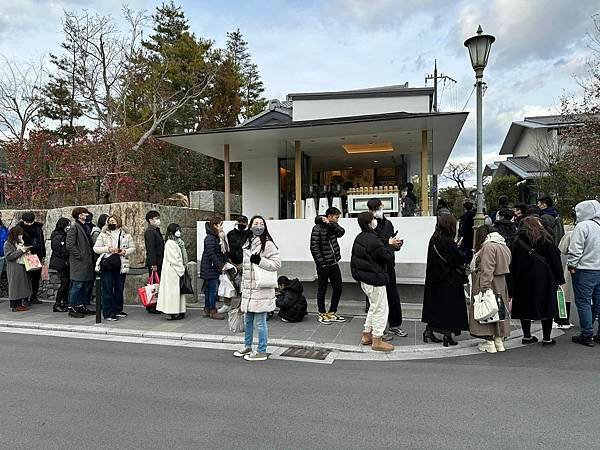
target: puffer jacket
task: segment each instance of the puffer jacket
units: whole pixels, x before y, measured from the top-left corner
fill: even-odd
[[[132,236],[123,228],[112,231],[108,230],[108,226],[104,226],[94,245],[93,249],[96,254],[100,255],[97,259],[95,267],[96,272],[100,272],[100,263],[103,258],[109,256],[109,247],[119,247],[125,251],[125,256],[121,256],[121,266],[120,273],[125,274],[129,273],[130,266],[129,261],[129,256],[136,251]],[[119,233],[121,234],[119,246]]]
[[[242,296],[241,309],[244,312],[251,312],[255,313],[270,312],[275,309],[275,288],[256,288],[254,265],[250,261],[251,255],[259,253],[261,257],[259,267],[268,271],[278,271],[281,267],[281,261],[278,249],[272,241],[267,241],[264,250],[261,251],[261,240],[255,236],[250,243],[246,243],[243,248]]]
[[[278,315],[289,322],[301,322],[307,314],[307,301],[303,294],[303,284],[297,279],[293,279],[290,283],[278,297],[276,303],[280,309]]]
[[[205,225],[206,235],[204,242],[204,246],[200,266],[200,278],[204,280],[209,280],[218,279],[222,273],[222,269],[226,261],[226,255],[223,254],[221,250],[219,237],[212,231],[208,222]]]
[[[323,267],[332,266],[336,264],[341,260],[340,249],[337,239],[344,236],[345,230],[339,224],[332,222],[326,224],[323,221],[323,216],[317,216],[315,219],[315,225],[312,230],[310,242],[310,249],[314,260],[318,267]]]
[[[374,231],[362,231],[356,238],[352,249],[351,266],[352,277],[357,281],[365,283],[372,286],[385,286],[389,281],[388,268],[394,261],[394,252],[391,246],[384,244]]]
[[[232,263],[236,265],[242,264],[243,260],[243,252],[242,247],[248,236],[249,230],[240,231],[236,227],[227,234],[227,238],[229,246],[229,257]]]
[[[67,233],[62,230],[54,230],[51,235],[51,247],[52,251],[50,259],[49,268],[61,272],[69,272],[69,252],[66,246],[66,239]]]

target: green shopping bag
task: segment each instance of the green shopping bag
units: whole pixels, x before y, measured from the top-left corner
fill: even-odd
[[[565,298],[564,292],[561,286],[558,287],[557,294],[558,313],[560,319],[566,319],[567,317],[567,312]]]

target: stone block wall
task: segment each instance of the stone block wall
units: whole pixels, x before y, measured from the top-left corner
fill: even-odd
[[[190,207],[205,211],[209,211],[217,213],[222,213],[224,210],[225,197],[224,192],[216,191],[193,191],[189,193]],[[242,195],[231,195],[231,214],[241,214],[242,208]]]

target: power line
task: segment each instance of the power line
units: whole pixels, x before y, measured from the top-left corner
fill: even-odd
[[[468,104],[472,96],[474,91],[475,91],[476,86],[474,85],[472,90],[466,102],[461,111],[464,111]]]

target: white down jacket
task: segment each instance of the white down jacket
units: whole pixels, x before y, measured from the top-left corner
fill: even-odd
[[[256,288],[254,265],[250,261],[251,255],[260,252],[261,260],[258,266],[264,270],[277,272],[281,267],[281,261],[278,249],[275,244],[271,241],[266,242],[264,251],[261,251],[261,243],[260,238],[254,237],[251,242],[244,245],[243,250],[242,294],[241,309],[244,312],[251,312],[255,313],[270,312],[275,309],[275,289],[271,288]]]
[[[100,263],[101,259],[110,256],[109,249],[111,247],[119,247],[125,251],[125,256],[121,256],[121,265],[120,274],[127,274],[129,271],[129,256],[136,251],[132,236],[123,228],[112,231],[110,231],[106,225],[99,234],[93,249],[96,254],[100,255],[96,262],[96,272],[100,272]]]

